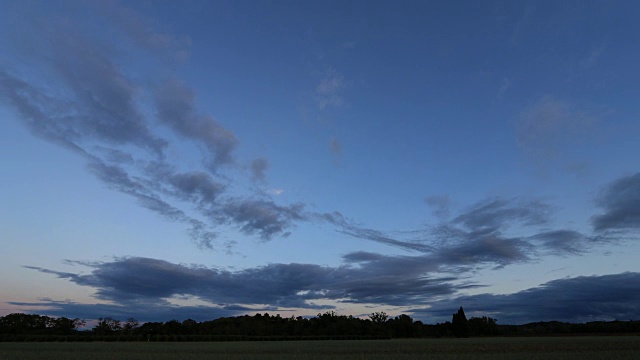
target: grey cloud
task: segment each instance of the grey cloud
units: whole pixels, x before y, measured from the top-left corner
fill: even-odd
[[[505,228],[513,224],[530,225],[528,226],[546,224],[551,208],[546,204],[539,201],[524,201],[510,200],[497,198],[484,201],[477,204],[465,213],[460,215],[453,220],[453,223],[459,224],[469,229],[483,230],[490,229],[498,229]]]
[[[102,155],[101,157],[109,163],[124,164],[128,164],[130,165],[134,163],[134,157],[129,153],[116,149],[99,146],[96,146],[97,153],[101,153]]]
[[[319,83],[316,88],[316,101],[320,111],[332,107],[339,107],[343,105],[345,101],[341,93],[345,86],[344,77],[334,69],[328,69]]]
[[[264,239],[268,239],[277,234],[282,234],[296,221],[306,220],[307,216],[304,213],[304,204],[296,204],[285,206],[277,205],[271,201],[261,200],[241,200],[229,201],[221,211],[228,218],[240,226],[241,231],[247,234],[251,234],[258,233]]]
[[[343,260],[350,263],[354,263],[369,262],[383,259],[385,257],[380,254],[362,251],[358,251],[347,254],[343,256]]]
[[[140,205],[152,211],[157,213],[170,220],[180,222],[189,226],[189,234],[197,245],[202,248],[213,249],[213,242],[217,237],[216,233],[210,231],[208,226],[203,222],[195,218],[188,215],[183,211],[175,207],[163,200],[155,193],[145,185],[131,178],[127,172],[121,166],[106,164],[95,157],[89,164],[90,170],[101,180],[116,190],[134,197]]]
[[[363,252],[344,254],[343,259],[350,264],[357,264],[358,266],[351,276],[343,280],[346,302],[386,304],[397,306],[405,306],[414,304],[427,303],[441,297],[456,293],[460,285],[459,278],[438,276],[442,269],[442,263],[436,258],[430,255],[408,256],[392,256]]]
[[[224,317],[235,316],[249,312],[248,308],[244,311],[238,309],[216,306],[179,306],[173,305],[166,301],[155,301],[145,302],[137,301],[114,304],[88,304],[69,301],[59,301],[48,299],[42,299],[36,302],[9,302],[13,305],[25,307],[25,313],[34,307],[38,308],[37,313],[58,317],[79,318],[87,320],[96,320],[100,318],[109,317],[120,320],[134,318],[141,322],[148,322],[193,319],[197,321],[205,321]],[[262,309],[253,309],[250,311],[259,311]]]
[[[188,199],[198,201],[205,204],[214,202],[219,195],[224,191],[224,186],[215,182],[209,174],[202,172],[189,172],[187,173],[180,173],[172,175],[169,179],[169,183],[182,194],[184,199]]]
[[[29,30],[15,32],[22,35],[17,41],[30,44],[26,57],[38,62],[30,69],[15,72],[28,75],[19,76],[4,70],[0,70],[0,95],[17,109],[24,124],[36,135],[82,152],[87,152],[86,146],[96,141],[111,145],[129,145],[148,150],[159,157],[168,143],[152,133],[136,106],[136,87],[113,60],[115,50],[96,39],[88,39],[84,24],[60,20],[64,18],[53,16],[46,19],[42,17],[29,24],[17,25]],[[55,92],[42,84],[46,81],[56,83]]]
[[[449,271],[461,267],[491,265],[505,266],[513,263],[526,262],[536,259],[541,253],[539,247],[554,251],[558,254],[574,253],[581,239],[570,238],[568,233],[556,232],[540,233],[535,239],[518,236],[508,236],[504,233],[512,226],[518,225],[536,228],[547,223],[551,210],[550,206],[540,201],[534,200],[502,199],[498,198],[482,201],[450,221],[441,223],[427,230],[417,233],[420,238],[412,240],[401,240],[379,231],[362,227],[337,212],[318,214],[318,219],[335,225],[341,233],[357,238],[373,241],[406,250],[419,252],[425,255],[429,262],[437,265],[440,269]],[[430,201],[436,205],[449,202],[448,198],[435,198]],[[355,253],[350,256],[371,256],[373,255]],[[344,260],[356,262],[356,258],[348,258]]]
[[[62,146],[74,152],[84,155],[86,155],[86,151],[74,141],[79,137],[76,130],[68,126],[65,113],[60,111],[56,111],[56,109],[66,109],[70,106],[63,101],[58,100],[49,96],[39,89],[1,69],[0,70],[0,99],[15,107],[20,116],[20,119],[30,132],[37,136]]]
[[[496,95],[496,99],[498,100],[502,100],[502,99],[507,91],[508,91],[512,84],[512,80],[508,78],[504,78],[498,91]]]
[[[187,138],[200,142],[208,148],[213,156],[213,165],[229,163],[233,160],[232,153],[239,142],[233,133],[223,127],[211,116],[197,113],[195,107],[195,93],[176,78],[164,83],[156,89],[155,100],[159,120],[177,133]]]
[[[268,159],[263,157],[256,159],[252,162],[251,167],[252,179],[255,181],[265,181],[265,172],[269,169],[270,165]]]
[[[588,53],[579,63],[580,67],[584,69],[588,69],[594,66],[605,51],[607,47],[605,43],[600,43],[590,49]]]
[[[115,22],[119,27],[137,46],[162,55],[167,55],[171,58],[180,62],[185,61],[191,56],[191,38],[187,36],[178,36],[166,33],[161,33],[155,30],[149,19],[143,17],[131,10],[115,2],[102,2],[97,4],[101,10]]]
[[[552,208],[543,202],[535,200],[527,200],[495,198],[480,202],[470,208],[450,221],[441,223],[431,228],[430,233],[425,235],[430,239],[434,249],[430,254],[434,259],[448,267],[491,265],[505,266],[514,263],[531,261],[539,255],[537,247],[531,240],[521,236],[508,236],[508,230],[515,225],[537,228],[547,223]]]
[[[72,95],[73,107],[73,114],[66,114],[67,127],[75,130],[84,137],[97,139],[117,144],[133,144],[148,148],[160,154],[167,143],[153,135],[135,105],[134,86],[111,60],[111,54],[105,53],[108,48],[86,38],[78,31],[67,25],[60,25],[53,28],[50,35],[52,61],[53,67],[59,75],[60,85],[64,84]]]
[[[155,162],[147,162],[144,167],[144,171],[148,178],[145,186],[158,190],[181,200],[194,202],[202,209],[206,209],[214,205],[216,200],[225,192],[225,185],[215,180],[210,174],[200,171],[177,172],[173,166],[165,162]]]
[[[148,50],[146,55],[159,55],[160,59],[149,56],[144,60],[164,62],[166,54],[178,55],[188,50],[188,40],[155,31],[148,20],[119,4],[107,3],[76,8],[78,13],[102,9],[105,29],[95,30],[96,25],[85,21],[83,16],[72,16],[62,11],[51,17],[35,14],[26,18],[34,18],[34,30],[24,21],[16,21],[23,31],[16,31],[15,43],[25,43],[24,56],[34,62],[13,65],[12,71],[0,69],[0,101],[14,107],[19,120],[35,135],[80,154],[87,163],[90,172],[112,189],[133,197],[142,206],[168,219],[186,224],[189,234],[197,245],[203,248],[213,248],[216,238],[215,227],[222,224],[236,225],[247,234],[257,233],[265,240],[276,234],[284,234],[296,222],[305,220],[301,205],[280,206],[268,200],[258,201],[225,197],[229,180],[219,173],[219,165],[231,163],[238,141],[233,133],[222,126],[210,116],[197,112],[194,92],[176,78],[155,86],[156,81],[125,76],[132,70],[118,55],[128,39],[139,49]],[[151,120],[142,109],[148,91],[153,92],[157,119],[175,133],[207,149],[206,170],[184,168],[184,164],[166,157],[164,153],[171,144],[151,131]],[[263,179],[268,163],[263,157],[253,163],[253,175]],[[52,81],[56,90],[52,90],[41,78]],[[102,37],[107,33],[115,38]]]
[[[520,147],[525,153],[541,163],[556,157],[570,144],[582,141],[597,121],[597,117],[567,102],[544,96],[540,101],[522,112],[517,124],[517,136]]]
[[[342,233],[356,238],[368,240],[412,251],[425,252],[429,252],[433,250],[433,247],[427,244],[418,242],[397,240],[379,231],[374,229],[363,228],[350,224],[348,224],[338,231]]]
[[[329,144],[329,147],[332,154],[337,156],[342,155],[343,149],[342,143],[334,136],[335,137],[331,137]]]
[[[595,231],[600,232],[610,230],[635,230],[640,229],[640,173],[636,173],[616,180],[609,184],[600,194],[597,199],[597,203],[604,211],[604,213],[592,217],[591,221]]]
[[[578,232],[570,230],[554,230],[537,234],[531,237],[532,240],[542,243],[542,246],[552,253],[559,255],[577,255],[585,252],[588,241],[586,236]]]
[[[553,207],[539,200],[530,200],[493,198],[478,203],[452,219],[420,231],[398,234],[405,237],[408,233],[416,238],[410,239],[401,239],[380,231],[363,227],[337,212],[314,214],[315,218],[334,225],[338,232],[357,238],[377,242],[401,249],[420,253],[419,257],[432,265],[430,271],[443,272],[464,272],[477,267],[490,266],[504,267],[511,264],[535,261],[545,255],[565,256],[570,255],[580,255],[591,247],[612,240],[608,238],[587,236],[573,230],[561,229],[548,229],[549,221]],[[360,264],[378,261],[376,255],[364,252],[354,252],[343,259],[348,263]],[[427,200],[436,206],[450,203],[448,198],[435,197]],[[533,235],[511,234],[511,228],[518,230],[525,228]]]
[[[434,249],[430,246],[421,242],[404,241],[395,239],[377,230],[365,228],[358,225],[351,220],[342,215],[340,212],[335,211],[330,213],[316,214],[315,218],[337,226],[339,232],[356,238],[368,240],[412,251],[428,252]]]
[[[316,308],[313,300],[328,299],[339,301],[403,305],[426,303],[431,299],[454,293],[455,289],[452,283],[457,279],[449,277],[432,277],[428,272],[434,267],[424,259],[412,257],[382,257],[357,268],[347,266],[331,267],[308,264],[273,264],[234,272],[209,268],[176,264],[154,259],[133,257],[116,259],[110,262],[79,264],[93,268],[89,274],[75,274],[34,267],[29,268],[65,279],[79,285],[95,288],[97,298],[121,304],[138,302],[145,303],[167,299],[176,296],[191,296],[216,304],[247,306],[262,305],[281,307]]]
[[[441,219],[444,219],[448,217],[450,212],[451,201],[447,193],[443,195],[434,195],[425,197],[424,201],[428,206],[432,208],[433,215],[434,215]]]
[[[506,295],[487,294],[451,297],[461,290],[480,286],[455,277],[436,277],[429,275],[433,269],[426,256],[412,257],[372,256],[375,254],[355,253],[344,257],[362,263],[361,267],[330,267],[306,264],[274,264],[233,272],[201,267],[175,264],[160,260],[143,258],[122,258],[104,263],[83,264],[94,268],[89,274],[77,274],[32,267],[28,268],[57,276],[83,286],[97,288],[97,298],[112,301],[113,305],[89,305],[49,300],[38,303],[14,303],[26,306],[51,306],[63,316],[77,316],[73,309],[85,312],[78,317],[91,318],[90,313],[106,316],[96,311],[102,306],[115,311],[106,314],[117,317],[124,312],[145,321],[163,320],[167,312],[184,314],[229,311],[236,314],[245,313],[260,306],[274,309],[294,307],[303,308],[321,308],[313,300],[332,299],[336,301],[398,306],[424,305],[428,307],[413,308],[413,314],[431,321],[447,321],[457,306],[463,306],[469,315],[480,314],[495,317],[503,324],[553,320],[577,322],[636,318],[640,311],[640,273],[630,273],[596,276],[586,276],[554,280],[533,288]],[[190,307],[171,307],[166,299],[173,296],[195,297],[220,306]],[[179,318],[198,318],[192,315],[184,315]]]
[[[443,248],[435,254],[444,263],[451,266],[472,265],[494,263],[502,266],[517,262],[521,262],[530,260],[531,246],[524,239],[502,237],[498,234],[488,234],[490,235],[479,237],[474,237],[456,246]]]
[[[463,306],[469,317],[475,314],[489,314],[503,324],[518,324],[536,321],[553,321],[582,322],[621,319],[619,320],[637,319],[640,312],[640,273],[629,272],[618,274],[595,276],[585,276],[553,280],[539,286],[511,294],[501,295],[485,294],[459,297],[432,303],[429,308],[416,309],[414,313],[442,321],[449,320],[456,307]]]

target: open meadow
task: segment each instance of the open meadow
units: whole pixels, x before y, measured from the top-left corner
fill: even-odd
[[[332,359],[533,359],[574,359],[579,360],[602,359],[640,359],[640,336],[602,336],[594,337],[480,338],[462,339],[416,339],[344,341],[294,341],[177,343],[115,342],[67,343],[0,343],[0,360],[7,360],[151,360],[180,359],[189,360],[212,359],[220,360],[251,359],[282,359],[301,360]]]

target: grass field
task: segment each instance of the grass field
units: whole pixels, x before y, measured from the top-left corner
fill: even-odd
[[[640,359],[640,336],[607,336],[603,337],[556,337],[522,338],[425,339],[351,341],[302,341],[280,342],[227,342],[199,343],[120,343],[116,342],[70,343],[0,343],[0,360],[76,360],[157,360],[180,359],[190,360],[211,359],[215,360],[256,359],[310,359],[513,359],[574,359],[579,360],[602,359],[610,360],[625,359]]]

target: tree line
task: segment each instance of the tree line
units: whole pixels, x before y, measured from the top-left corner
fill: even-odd
[[[498,325],[497,320],[489,317],[474,317],[467,319],[462,306],[452,317],[452,322],[428,324],[413,319],[407,315],[392,317],[383,312],[375,312],[365,318],[341,315],[328,311],[311,318],[299,317],[282,317],[278,315],[260,314],[221,318],[200,322],[190,319],[182,321],[174,320],[163,322],[146,322],[141,324],[133,318],[122,321],[110,317],[100,318],[92,329],[83,329],[86,323],[83,319],[56,318],[33,314],[14,313],[0,318],[0,341],[229,341],[262,340],[355,339],[389,339],[393,338],[514,336],[595,333],[640,333],[640,321],[591,322],[584,324],[576,324],[556,322],[541,322],[522,325]]]

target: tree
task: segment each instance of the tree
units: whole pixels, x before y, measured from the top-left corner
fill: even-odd
[[[369,315],[369,317],[373,323],[377,324],[381,324],[386,322],[388,318],[388,315],[384,312],[376,312]]]
[[[84,326],[86,323],[84,320],[76,318],[75,319],[71,319],[64,317],[60,317],[53,320],[51,326],[54,332],[55,333],[61,335],[69,335],[74,333],[80,327]]]
[[[108,317],[104,318],[100,318],[98,323],[92,330],[95,334],[100,335],[108,335],[121,330],[122,329],[120,321]]]
[[[131,334],[139,327],[139,323],[135,318],[131,317],[126,320],[126,321],[122,329],[125,334]]]
[[[461,306],[457,313],[453,313],[452,324],[452,330],[455,337],[469,337],[470,333],[470,325]]]
[[[488,336],[497,335],[499,331],[498,332],[497,320],[490,317],[483,316],[482,318],[477,317],[473,317],[469,319],[469,323],[472,335],[477,336]]]

